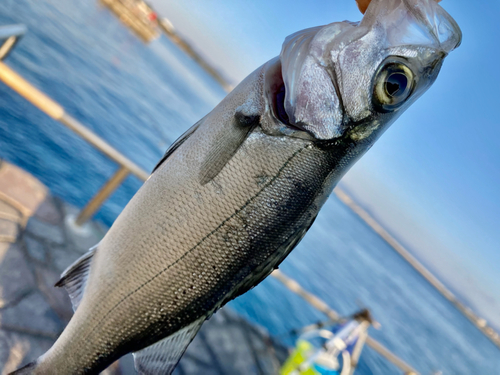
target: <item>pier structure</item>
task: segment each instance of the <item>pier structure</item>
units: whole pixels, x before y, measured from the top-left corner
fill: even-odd
[[[99,0],[100,3],[111,10],[120,20],[125,25],[135,33],[143,42],[148,43],[160,36],[156,13],[148,4],[141,0]]]
[[[159,27],[171,41],[177,45],[181,50],[189,56],[202,68],[216,81],[219,83],[226,92],[232,91],[233,85],[211,64],[184,38],[178,33],[172,23],[166,18],[161,18],[158,22]]]

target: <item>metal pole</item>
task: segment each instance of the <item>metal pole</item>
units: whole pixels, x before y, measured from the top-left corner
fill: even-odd
[[[351,366],[350,375],[354,375],[354,373],[358,365],[359,360],[360,356],[368,335],[367,327],[359,336],[357,343],[356,343],[351,356]]]
[[[384,346],[369,336],[368,336],[365,343],[369,346],[382,356],[399,368],[404,371],[405,375],[418,375],[419,373],[409,365],[391,352]]]
[[[304,289],[294,280],[288,277],[281,272],[277,269],[278,270],[273,271],[271,275],[278,280],[283,284],[290,290],[301,297],[305,300],[311,305],[318,310],[326,315],[330,319],[335,322],[337,322],[341,319],[338,313],[333,310],[322,300],[316,296],[308,292]]]
[[[103,202],[110,196],[129,174],[129,171],[126,167],[122,166],[117,171],[101,188],[97,193],[87,204],[82,210],[75,221],[77,225],[81,225],[91,218],[95,212],[99,209]]]
[[[27,31],[27,29],[25,25],[21,24],[12,24],[14,25],[10,25],[0,26],[0,40],[8,39],[12,36],[14,36],[18,38],[22,37]]]

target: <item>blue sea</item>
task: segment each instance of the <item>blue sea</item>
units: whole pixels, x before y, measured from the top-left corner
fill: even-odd
[[[64,106],[68,112],[146,170],[151,170],[168,146],[191,125],[211,110],[226,95],[217,83],[164,36],[146,46],[141,42],[112,15],[95,0],[1,0],[0,5],[0,25],[23,23],[30,30],[7,60],[8,64],[32,83]],[[425,375],[441,371],[445,374],[500,374],[500,351],[362,221],[333,195],[327,203],[309,233],[283,264],[281,269],[342,314],[348,315],[363,307],[369,307],[382,328],[371,332],[372,336]],[[115,164],[61,125],[49,118],[2,84],[0,84],[0,157],[28,170],[48,186],[54,194],[77,206],[83,206],[117,168]],[[290,330],[324,319],[320,313],[272,279],[268,279],[245,295],[230,303],[232,307],[251,321],[262,325],[275,337],[287,344],[294,342]],[[139,180],[130,176],[97,214],[97,219],[110,225],[141,184]],[[357,374],[400,374],[398,370],[370,349],[365,347]]]

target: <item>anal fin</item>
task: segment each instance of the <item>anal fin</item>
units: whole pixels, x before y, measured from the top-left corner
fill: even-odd
[[[161,374],[170,375],[174,369],[189,345],[196,335],[206,318],[202,317],[171,335],[161,340],[156,343],[137,352],[133,353],[136,371],[141,375],[154,375]]]
[[[90,271],[91,261],[98,245],[96,245],[72,264],[62,273],[61,278],[55,285],[57,287],[65,287],[68,293],[72,303],[73,309],[75,312],[80,302],[84,293]]]

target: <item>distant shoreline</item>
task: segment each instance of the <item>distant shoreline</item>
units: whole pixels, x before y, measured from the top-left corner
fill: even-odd
[[[496,330],[487,324],[487,321],[477,315],[467,306],[458,300],[458,298],[443,284],[421,263],[391,235],[365,210],[360,206],[341,188],[337,187],[334,192],[338,198],[369,226],[385,241],[405,260],[428,282],[456,308],[467,318],[493,343],[500,348],[500,336]]]
[[[112,11],[122,23],[132,30],[140,39],[146,43],[150,42],[158,37],[161,30],[168,38],[190,57],[216,81],[221,85],[224,90],[228,93],[233,90],[233,85],[214,67],[187,41],[177,33],[171,22],[166,18],[159,18],[157,13],[150,4],[143,0],[134,0],[130,1],[122,0],[99,0],[100,3]]]
[[[175,30],[172,24],[167,19],[163,18],[158,21],[158,24],[160,28],[169,39],[173,42],[204,69],[207,73],[219,83],[226,92],[232,91],[233,87],[215,68],[192,47],[192,45],[179,35]]]

